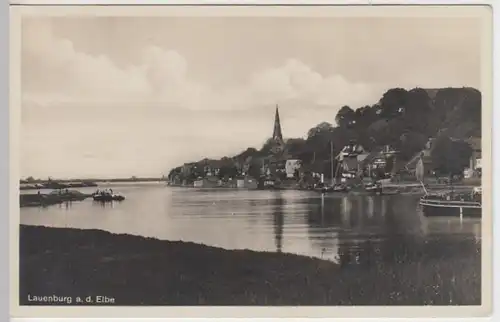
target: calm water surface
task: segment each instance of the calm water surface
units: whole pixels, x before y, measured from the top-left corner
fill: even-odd
[[[328,195],[323,197],[317,193],[302,191],[261,191],[194,189],[167,187],[163,184],[149,183],[144,184],[115,184],[108,186],[127,196],[125,201],[105,205],[89,200],[41,208],[21,208],[21,224],[106,230],[115,233],[125,233],[162,239],[188,241],[230,249],[249,249],[261,251],[286,252],[323,258],[338,262],[341,255],[347,253],[356,254],[373,247],[383,247],[385,252],[412,251],[431,241],[436,251],[444,256],[462,256],[469,247],[481,242],[481,225],[478,219],[469,220],[426,218],[417,210],[418,196],[354,196]],[[79,189],[90,193],[93,189]]]

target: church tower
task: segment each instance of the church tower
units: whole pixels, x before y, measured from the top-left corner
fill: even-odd
[[[283,139],[280,121],[278,106],[276,106],[275,119],[274,126],[273,135],[272,137],[275,142],[283,144]]]
[[[272,151],[275,155],[283,151],[284,146],[284,142],[280,121],[278,106],[276,104],[276,108],[274,126],[272,140],[274,141],[274,145],[273,146]]]

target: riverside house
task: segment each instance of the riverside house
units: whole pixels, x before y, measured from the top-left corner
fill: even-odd
[[[218,177],[214,176],[207,176],[207,177],[194,181],[193,186],[196,188],[213,188],[219,186],[220,184]]]
[[[481,138],[476,137],[472,137],[464,141],[466,141],[472,148],[472,153],[469,164],[469,168],[464,171],[465,177],[481,177],[482,167],[482,162],[481,164],[482,156],[482,149],[481,142],[482,144]]]
[[[339,163],[340,167],[339,171],[343,181],[350,179],[355,178],[362,169],[362,162],[369,154],[364,147],[354,142],[351,142],[342,149],[336,158]]]

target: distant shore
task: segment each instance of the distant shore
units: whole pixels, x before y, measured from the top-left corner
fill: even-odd
[[[162,178],[115,178],[113,179],[87,179],[79,180],[75,179],[55,180],[35,180],[31,181],[21,180],[20,183],[20,190],[52,189],[78,188],[91,187],[96,187],[100,184],[105,183],[130,183],[153,182],[162,182],[166,181]]]
[[[238,250],[226,250],[192,243],[165,241],[127,235],[115,235],[104,231],[38,227],[20,225],[20,305],[77,305],[76,298],[91,299],[93,303],[80,303],[102,305],[458,305],[479,305],[481,301],[481,276],[480,245],[473,249],[468,245],[453,244],[454,253],[464,254],[442,258],[433,253],[433,243],[423,245],[420,254],[406,254],[404,258],[392,258],[390,253],[372,253],[381,258],[372,262],[362,256],[360,264],[336,263],[296,255]],[[35,296],[52,296],[66,296],[50,303],[37,301]],[[97,296],[113,300],[97,302]]]

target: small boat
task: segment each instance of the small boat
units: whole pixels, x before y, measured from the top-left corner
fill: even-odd
[[[347,185],[343,184],[335,184],[332,189],[334,193],[335,192],[347,192],[349,191],[349,187]]]
[[[99,190],[92,194],[92,196],[94,201],[108,202],[111,201],[122,201],[126,198],[123,195],[114,193],[113,192],[112,190],[99,191]]]
[[[377,183],[370,183],[365,185],[364,188],[366,192],[374,193],[377,194],[382,194],[383,191],[382,186],[380,183],[376,182]]]
[[[322,185],[324,186],[315,187],[317,188],[313,189],[318,192],[324,193],[341,192],[348,192],[349,190],[348,186],[347,186],[343,184],[335,184],[331,186]]]
[[[104,202],[111,201],[122,201],[126,198],[125,197],[119,194],[96,194],[93,196],[93,200],[96,201],[100,201]]]

